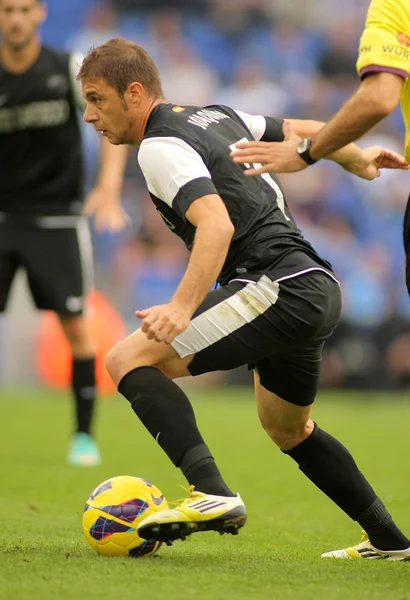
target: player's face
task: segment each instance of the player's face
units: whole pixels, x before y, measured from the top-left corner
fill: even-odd
[[[44,3],[38,0],[0,0],[0,31],[2,35],[2,43],[15,50],[20,50],[27,46],[33,39],[36,34],[38,27],[44,20],[46,16],[46,9]]]
[[[93,124],[96,130],[108,139],[110,143],[117,145],[122,144],[128,144],[133,145],[135,142],[133,131],[135,127],[135,114],[130,111],[126,100],[119,95],[116,89],[109,85],[102,79],[90,79],[84,78],[82,81],[82,89],[83,95],[87,102],[86,109],[84,115],[84,121]]]

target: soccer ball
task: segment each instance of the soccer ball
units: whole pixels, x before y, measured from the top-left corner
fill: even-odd
[[[127,556],[138,557],[155,553],[161,547],[161,542],[144,540],[138,536],[137,529],[138,523],[154,512],[168,509],[168,503],[161,491],[149,482],[142,478],[130,476],[117,476],[103,482],[93,491],[86,502],[83,514],[83,527],[85,536],[90,545],[97,553],[108,556]]]

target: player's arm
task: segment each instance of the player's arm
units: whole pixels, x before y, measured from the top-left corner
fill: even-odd
[[[329,154],[326,159],[331,160],[338,163],[347,171],[365,179],[372,180],[380,175],[380,169],[385,168],[397,169],[406,168],[407,164],[403,156],[393,151],[377,146],[369,147],[362,149],[352,142]],[[302,138],[310,137],[314,138],[318,131],[320,132],[324,124],[318,121],[298,120],[288,119],[285,125],[286,139],[291,139],[293,130],[293,138],[296,144],[300,142]]]
[[[169,343],[187,327],[194,312],[203,300],[220,273],[226,258],[234,231],[234,227],[222,199],[216,194],[210,194],[197,199],[189,207],[185,215],[187,220],[191,222],[196,228],[194,242],[190,257],[185,273],[172,298],[168,304],[156,306],[143,310],[136,310],[136,316],[144,320],[141,328],[148,338]]]
[[[225,261],[234,232],[234,228],[226,208],[220,196],[216,194],[211,194],[195,200],[189,207],[185,214],[187,220],[196,227],[194,242],[189,261],[186,271],[171,301],[186,308],[192,314],[205,297],[212,285],[218,277]]]
[[[264,163],[269,157],[270,143],[284,142],[290,140],[300,141],[301,138],[312,137],[324,127],[325,123],[313,120],[289,119],[284,120],[267,117],[255,116],[236,111],[238,115],[245,123],[255,139],[257,141],[248,147],[246,155],[243,155],[247,162],[252,164],[257,163]],[[352,161],[360,158],[362,152],[359,147],[354,144],[350,144],[326,158],[342,163],[345,161]],[[231,153],[236,158],[236,152]]]
[[[86,216],[94,216],[94,224],[96,231],[106,230],[113,233],[121,230],[125,228],[129,221],[129,217],[122,208],[121,199],[121,195],[122,185],[128,153],[128,146],[115,146],[109,143],[107,139],[103,138],[101,142],[100,151],[100,166],[95,186],[90,192],[86,200],[83,211]]]
[[[100,164],[96,184],[87,196],[83,210],[83,214],[89,217],[94,217],[94,224],[96,231],[106,230],[113,233],[121,230],[127,226],[129,218],[122,207],[121,200],[122,185],[128,154],[128,146],[112,146],[106,138],[101,138],[100,149]],[[69,71],[72,94],[75,102],[80,110],[85,110],[86,102],[82,94],[81,84],[76,78],[83,59],[83,54],[75,53],[70,56],[69,63]]]
[[[283,156],[289,158],[288,153],[290,147],[292,153],[300,141],[307,137],[311,138],[320,131],[324,123],[312,120],[287,119],[285,121],[268,117],[254,116],[236,111],[247,126],[256,141],[249,144],[241,143],[236,144],[237,149],[231,153],[234,162],[252,164],[245,171],[246,175],[255,175],[272,170],[270,162],[272,150],[279,153],[280,159],[283,160]],[[396,153],[376,146],[362,150],[355,143],[351,143],[330,154],[327,159],[337,162],[348,171],[366,179],[374,179],[380,175],[379,168],[405,168],[407,164],[404,158]]]
[[[298,142],[302,139],[308,137],[314,138],[316,134],[321,131],[325,123],[319,121],[313,120],[286,119],[283,125],[284,129],[282,140],[289,139],[291,131],[294,135],[293,138],[296,142],[296,136]],[[339,149],[328,154],[327,159],[338,163],[345,167],[346,166],[355,162],[361,161],[363,157],[363,150],[353,143],[348,143]]]
[[[349,143],[360,138],[395,110],[400,100],[400,96],[404,80],[402,76],[387,72],[375,72],[367,75],[363,80],[356,93],[350,97],[330,121],[313,136],[310,149],[310,153],[313,159],[317,160],[327,156]]]
[[[192,224],[196,229],[189,262],[185,273],[174,295],[168,304],[156,306],[136,311],[136,315],[143,320],[141,328],[148,338],[169,343],[188,326],[193,313],[202,301],[219,275],[226,258],[234,231],[228,212],[214,185],[210,173],[201,156],[195,149],[182,139],[169,137],[144,139],[140,147],[138,159],[150,193],[171,208],[170,220],[174,212],[183,220]]]

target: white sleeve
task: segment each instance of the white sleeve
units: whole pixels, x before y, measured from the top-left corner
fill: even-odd
[[[84,55],[80,53],[71,53],[69,61],[69,72],[71,87],[74,99],[78,107],[84,109],[86,105],[86,102],[82,94],[81,82],[76,79],[82,63]]]
[[[263,136],[266,130],[266,120],[264,116],[260,115],[252,115],[245,113],[241,111],[235,110],[235,112],[241,119],[245,124],[252,134],[256,141],[259,141]]]
[[[173,201],[183,187],[189,185],[191,192],[194,196],[196,187],[199,198],[203,193],[204,189],[213,189],[211,175],[202,158],[196,150],[183,140],[175,137],[153,137],[144,139],[140,146],[138,154],[138,161],[146,181],[149,190],[153,195],[167,203],[171,207],[173,207]],[[204,185],[204,178],[210,181]]]

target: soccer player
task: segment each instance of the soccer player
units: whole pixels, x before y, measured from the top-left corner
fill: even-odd
[[[365,134],[380,121],[392,113],[400,101],[406,128],[405,157],[410,163],[410,2],[406,0],[372,0],[369,7],[365,27],[360,42],[357,70],[362,80],[358,89],[323,128],[318,133],[300,140],[296,136],[286,139],[284,143],[274,143],[252,142],[239,145],[232,155],[236,163],[263,163],[246,170],[247,175],[255,175],[266,172],[293,172],[301,170]],[[404,243],[406,255],[406,284],[410,295],[410,197],[404,216]]]
[[[92,260],[89,231],[85,217],[81,215],[83,204],[83,186],[80,129],[76,106],[83,99],[76,77],[76,58],[41,45],[38,29],[46,16],[46,5],[39,0],[0,0],[0,311],[4,312],[14,275],[19,267],[25,268],[30,289],[37,308],[56,311],[72,352],[72,387],[75,400],[76,432],[71,441],[68,458],[71,464],[94,465],[100,462],[99,450],[91,434],[95,400],[95,350],[83,315],[85,295],[92,275]],[[127,217],[120,206],[120,191],[127,149],[113,147],[104,140],[100,172],[97,184],[88,199],[84,210],[95,217],[96,227],[116,231],[127,225]]]
[[[282,139],[282,120],[249,115],[224,106],[200,107],[165,103],[157,67],[144,48],[117,37],[87,53],[78,76],[88,105],[83,117],[114,144],[139,145],[138,158],[152,199],[165,224],[184,241],[191,254],[186,271],[170,303],[135,311],[142,320],[142,327],[111,349],[107,357],[107,367],[120,392],[129,401],[134,412],[175,465],[180,468],[192,488],[190,496],[171,509],[144,518],[138,530],[141,537],[171,542],[197,531],[214,530],[236,534],[246,521],[246,510],[241,497],[231,491],[221,475],[211,453],[199,431],[189,399],[172,379],[249,364],[253,368],[257,410],[263,427],[282,452],[294,460],[305,475],[366,531],[370,540],[338,555],[367,558],[410,559],[410,541],[399,529],[345,447],[311,420],[311,409],[317,390],[323,345],[338,323],[341,305],[339,284],[329,263],[319,255],[299,231],[288,208],[281,188],[274,174],[245,178],[242,166],[231,162],[230,151],[240,139]],[[363,177],[376,178],[379,158],[387,155],[378,147],[363,151],[351,144],[331,157]],[[311,121],[292,121],[293,129],[301,136],[313,135],[322,125]],[[221,286],[208,292],[216,279]]]

